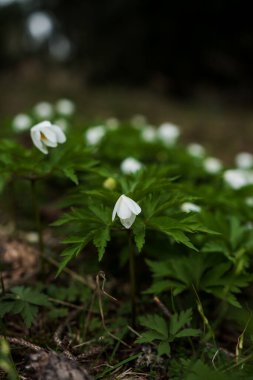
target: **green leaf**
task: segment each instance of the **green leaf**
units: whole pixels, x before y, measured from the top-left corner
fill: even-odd
[[[98,251],[99,261],[101,261],[103,257],[107,243],[110,239],[110,232],[109,228],[105,228],[97,231],[95,235],[94,234],[93,242]]]
[[[25,303],[23,308],[21,312],[21,316],[22,316],[27,327],[30,328],[36,317],[38,312],[38,308],[35,306],[31,305],[27,303]]]
[[[168,328],[167,324],[163,318],[156,314],[152,314],[154,315],[149,315],[140,317],[140,324],[145,327],[149,329],[153,330],[159,333],[165,337],[168,337]]]
[[[74,169],[71,167],[67,167],[63,168],[63,171],[67,178],[68,178],[77,185],[79,184],[79,181],[77,175],[75,173]]]
[[[48,297],[44,294],[28,287],[20,286],[16,286],[18,287],[12,287],[11,292],[17,296],[15,297],[21,301],[24,301],[32,304],[44,306],[50,306],[50,302],[48,301]]]
[[[133,225],[132,230],[133,230],[134,238],[138,251],[141,252],[145,242],[145,224],[140,220],[142,219],[137,219]]]
[[[158,355],[160,356],[165,354],[165,355],[169,356],[171,351],[170,344],[168,342],[164,341],[162,341],[158,346]]]
[[[188,323],[190,323],[192,318],[192,311],[193,310],[189,309],[185,311],[182,311],[178,314],[173,314],[170,320],[170,324],[169,329],[170,334],[175,335]]]
[[[184,337],[195,336],[199,336],[201,332],[197,329],[187,328],[188,329],[184,329],[177,333],[176,334],[175,336],[178,338]]]
[[[150,330],[141,334],[141,336],[137,338],[136,342],[139,343],[149,343],[155,340],[162,340],[164,339],[164,335],[158,332],[151,330]]]

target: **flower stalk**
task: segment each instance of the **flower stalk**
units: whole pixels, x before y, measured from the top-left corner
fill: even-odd
[[[132,231],[128,229],[128,234],[129,254],[129,267],[130,287],[131,306],[132,326],[133,327],[135,327],[136,323],[136,277],[135,262],[135,258],[134,247],[132,239]]]
[[[40,257],[41,261],[42,261],[44,253],[44,245],[42,233],[42,227],[41,222],[39,209],[37,196],[36,187],[36,182],[35,178],[30,180],[31,186],[32,199],[34,214],[35,220],[37,232],[38,232]]]

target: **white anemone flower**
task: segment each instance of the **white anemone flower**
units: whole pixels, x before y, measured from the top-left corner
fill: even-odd
[[[123,194],[118,199],[114,207],[112,215],[112,220],[113,222],[117,214],[123,226],[127,229],[131,227],[134,222],[137,215],[140,214],[141,210],[140,206],[133,200]]]
[[[179,127],[171,123],[169,123],[167,122],[160,125],[157,131],[158,138],[163,141],[164,144],[170,146],[175,144],[177,140],[180,135],[180,131]]]
[[[236,190],[241,188],[245,186],[252,185],[253,183],[253,172],[251,171],[240,169],[231,169],[224,172],[224,179],[227,184],[232,188]]]
[[[188,202],[184,202],[181,206],[181,211],[188,213],[191,212],[198,212],[198,214],[201,210],[201,207],[198,205],[194,203]]]
[[[133,174],[140,170],[143,166],[143,164],[139,161],[132,157],[129,157],[122,161],[122,162],[120,166],[121,171],[125,174]]]
[[[146,142],[151,143],[155,141],[157,137],[157,132],[155,128],[153,126],[149,125],[145,127],[144,127],[141,132],[141,138]]]
[[[240,152],[242,153],[238,153],[235,158],[235,162],[237,167],[243,169],[248,169],[252,167],[253,165],[253,156],[251,153],[245,152]]]
[[[105,127],[106,126],[100,125],[98,126],[92,127],[86,130],[85,134],[85,138],[87,142],[88,145],[95,145],[99,143],[105,135],[106,132]]]
[[[203,158],[205,154],[205,148],[200,144],[196,143],[192,143],[188,145],[187,150],[190,155],[196,158]]]
[[[252,197],[247,197],[245,200],[246,205],[250,207],[253,207],[253,197],[251,196]]]
[[[47,154],[48,154],[48,150],[47,147],[57,147],[58,143],[62,144],[66,141],[66,137],[64,133],[60,127],[56,125],[52,125],[50,121],[43,121],[32,127],[30,131],[31,137],[34,144],[42,153]]]
[[[50,103],[46,102],[40,102],[34,106],[33,110],[37,118],[42,119],[51,119],[54,113],[53,108],[53,107]]]
[[[215,174],[219,173],[222,169],[222,162],[218,159],[214,157],[209,157],[204,160],[203,165],[206,172],[210,174]]]
[[[57,112],[58,113],[63,116],[67,116],[66,117],[73,115],[75,111],[75,106],[74,102],[68,99],[59,99],[56,103],[55,108]]]
[[[106,119],[106,125],[108,129],[108,130],[113,131],[119,130],[118,129],[120,124],[118,119],[114,117],[113,117]]]
[[[147,124],[147,120],[145,116],[140,114],[137,114],[132,117],[131,122],[132,126],[136,129],[140,129]]]
[[[25,114],[20,113],[15,116],[12,122],[12,126],[15,131],[18,132],[22,132],[27,130],[31,127],[32,123],[31,117]]]

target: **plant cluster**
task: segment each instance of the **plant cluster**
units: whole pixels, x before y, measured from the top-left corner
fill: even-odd
[[[114,118],[92,125],[80,122],[69,126],[75,106],[65,99],[57,108],[65,111],[66,124],[63,128],[50,113],[39,118],[34,110],[26,117],[35,119],[35,125],[19,121],[23,126],[7,132],[0,141],[1,207],[15,226],[15,233],[23,229],[37,230],[40,255],[40,271],[33,288],[27,284],[6,288],[1,274],[2,292],[0,302],[0,316],[3,333],[9,331],[7,318],[21,316],[27,328],[32,330],[42,315],[49,320],[56,321],[67,317],[72,306],[80,311],[81,317],[77,319],[71,334],[82,348],[87,340],[100,344],[102,335],[106,353],[102,358],[112,366],[95,374],[97,378],[109,378],[117,368],[129,365],[137,371],[148,372],[151,379],[165,378],[190,380],[216,377],[220,379],[253,379],[251,364],[253,323],[251,319],[253,232],[253,155],[244,152],[236,156],[235,168],[228,168],[217,158],[208,156],[203,146],[196,143],[185,145],[179,142],[181,130],[175,125],[167,122],[157,127],[148,124],[144,117],[138,116],[129,121],[121,122]],[[48,229],[49,223],[51,233],[62,241],[55,247],[48,245],[42,230]],[[42,220],[42,209],[53,201],[54,218]],[[57,277],[45,285],[45,279],[56,270],[48,264],[58,262]],[[128,355],[122,348],[128,346]],[[71,284],[68,276],[71,272]]]

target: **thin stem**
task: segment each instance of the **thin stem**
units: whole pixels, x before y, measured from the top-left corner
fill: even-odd
[[[128,230],[129,250],[129,267],[130,285],[131,305],[132,322],[132,326],[135,327],[136,323],[136,281],[135,264],[135,260],[134,249],[133,245],[132,238],[131,230]]]
[[[33,207],[34,211],[35,219],[36,226],[39,238],[39,245],[40,255],[41,261],[42,261],[44,253],[44,245],[42,233],[42,228],[39,210],[38,203],[36,188],[36,180],[32,179],[30,181],[31,185],[32,197]]]
[[[17,226],[17,205],[15,193],[15,183],[13,177],[9,182],[7,189],[8,189],[8,199],[10,200],[9,202],[10,214],[12,218],[14,230],[14,234],[16,232]]]
[[[2,292],[2,295],[6,294],[5,293],[5,287],[3,277],[2,272],[0,272],[0,280]]]

